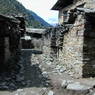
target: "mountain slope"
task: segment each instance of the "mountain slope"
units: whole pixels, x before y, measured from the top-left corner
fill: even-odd
[[[31,15],[38,21],[43,25],[50,26],[52,25],[49,24],[36,14],[33,12],[29,10],[27,11],[30,12]]]
[[[24,15],[26,20],[26,24],[27,26],[31,26],[35,28],[40,28],[49,26],[51,26],[36,14],[33,12],[27,9],[21,4],[17,1],[15,0],[0,0],[0,13],[3,14],[8,14],[6,15],[14,14],[19,15],[20,14]]]

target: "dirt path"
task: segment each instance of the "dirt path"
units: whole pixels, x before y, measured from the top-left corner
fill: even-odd
[[[92,87],[94,84],[95,86],[95,79],[92,78],[88,79],[74,79],[66,73],[65,74],[65,69],[61,67],[59,67],[61,66],[55,63],[56,62],[52,63],[54,62],[49,63],[49,61],[47,59],[47,57],[45,58],[46,55],[40,54],[34,54],[34,52],[30,50],[26,51],[28,50],[23,50],[22,53],[21,61],[20,61],[21,63],[19,64],[23,64],[22,66],[21,75],[18,76],[21,78],[22,78],[22,83],[20,83],[24,85],[19,85],[18,89],[17,89],[13,91],[4,90],[6,91],[0,91],[0,95],[94,95],[94,90],[91,92],[85,92],[85,91],[81,93],[77,93],[73,91],[68,91],[64,88],[64,84],[65,85],[67,84],[63,82],[65,81],[66,82],[70,81],[68,82],[79,82],[83,84],[88,85]],[[93,94],[88,94],[91,93]],[[46,62],[47,60],[48,62]]]

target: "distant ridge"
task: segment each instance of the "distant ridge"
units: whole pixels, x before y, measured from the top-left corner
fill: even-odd
[[[25,16],[26,21],[26,25],[29,27],[32,26],[30,27],[37,28],[43,28],[51,26],[50,24],[49,24],[40,17],[35,13],[34,12],[29,10],[25,8],[22,4],[15,0],[0,0],[0,14],[7,14],[5,15],[14,14],[19,15],[20,14]]]

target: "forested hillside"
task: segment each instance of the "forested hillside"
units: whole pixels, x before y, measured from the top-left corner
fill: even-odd
[[[0,0],[0,12],[1,14],[14,15],[24,15],[26,20],[26,25],[29,26],[36,28],[40,28],[50,26],[47,22],[46,22],[40,17],[32,11],[31,11],[27,9],[21,4],[17,1],[15,0]]]

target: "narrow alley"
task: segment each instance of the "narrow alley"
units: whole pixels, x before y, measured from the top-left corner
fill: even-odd
[[[29,10],[25,9],[23,11],[28,10],[27,15],[30,17],[26,17],[26,15],[20,15],[12,14],[10,15],[0,14],[0,95],[95,95],[95,5],[95,0],[57,0],[57,1],[51,10],[53,10],[58,11],[59,15],[58,18],[58,22],[56,26],[52,26],[44,27],[44,24],[38,22],[40,21],[40,20],[36,21],[34,18],[35,14],[32,16],[30,16],[31,12]],[[33,19],[33,21],[30,21],[30,19]],[[31,27],[33,23],[34,27]],[[40,17],[39,20],[40,18],[42,22],[43,21]]]

